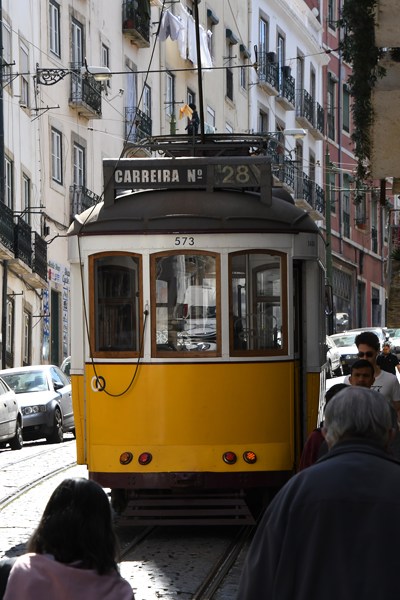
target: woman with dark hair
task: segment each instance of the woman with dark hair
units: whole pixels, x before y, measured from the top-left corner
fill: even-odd
[[[117,554],[117,541],[113,530],[111,510],[108,498],[103,489],[95,482],[83,478],[65,479],[55,490],[50,498],[37,528],[29,540],[27,547],[28,553],[17,558],[11,569],[3,600],[112,600],[134,600],[132,588],[119,574],[116,558]]]

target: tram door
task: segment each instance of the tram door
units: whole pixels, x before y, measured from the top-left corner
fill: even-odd
[[[302,300],[303,296],[302,289],[302,265],[301,261],[294,260],[293,265],[293,344],[295,361],[294,376],[294,413],[295,417],[294,438],[294,442],[296,461],[298,463],[304,442],[304,435],[306,419],[305,396],[305,374],[306,372],[302,340],[303,340],[303,313]]]

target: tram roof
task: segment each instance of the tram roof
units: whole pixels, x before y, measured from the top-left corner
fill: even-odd
[[[102,201],[76,216],[68,229],[68,235],[135,234],[147,234],[177,232],[248,232],[319,232],[318,227],[306,211],[296,206],[290,194],[282,188],[272,188],[272,201],[270,205],[264,204],[259,193],[230,190],[216,190],[209,192],[194,189],[186,190],[157,189],[137,191],[118,196],[112,206],[106,206]]]

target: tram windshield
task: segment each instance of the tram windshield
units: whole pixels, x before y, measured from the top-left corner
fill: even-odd
[[[217,291],[216,282],[217,260],[216,256],[203,253],[192,254],[175,254],[155,257],[155,269],[156,273],[155,282],[156,309],[155,320],[155,341],[157,352],[182,352],[217,353]]]

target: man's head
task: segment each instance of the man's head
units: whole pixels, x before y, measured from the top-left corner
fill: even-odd
[[[333,446],[338,442],[346,439],[355,438],[369,440],[386,447],[393,434],[394,420],[393,410],[390,404],[382,394],[362,387],[348,386],[347,389],[341,391],[332,398],[325,410],[324,434],[329,447]]]
[[[391,346],[389,342],[385,342],[383,345],[382,352],[383,350],[383,354],[389,354],[391,351]]]
[[[375,379],[374,374],[375,369],[373,364],[366,359],[360,359],[355,361],[351,367],[351,373],[349,377],[349,381],[352,386],[359,386],[369,388],[371,387]]]
[[[376,363],[376,359],[380,351],[380,344],[378,336],[374,333],[369,331],[365,331],[356,336],[355,341],[358,350],[358,354],[359,358],[364,358],[370,362],[375,367]]]

